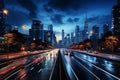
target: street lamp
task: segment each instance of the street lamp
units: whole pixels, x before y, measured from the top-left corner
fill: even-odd
[[[6,15],[8,15],[9,11],[7,9],[3,9],[3,13]]]
[[[7,18],[9,11],[7,9],[3,9],[2,13],[4,14],[5,24],[5,28],[6,26],[5,31],[7,33],[9,29],[7,26],[6,28]]]
[[[22,46],[21,49],[21,51],[25,51],[25,47]]]
[[[26,25],[22,25],[22,30],[26,30],[27,26]]]
[[[90,30],[89,34],[90,32],[91,36],[93,34],[93,30]]]

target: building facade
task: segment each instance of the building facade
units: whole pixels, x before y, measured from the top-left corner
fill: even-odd
[[[63,28],[62,31],[62,43],[63,45],[65,41],[64,38],[65,34]]]
[[[118,36],[120,40],[120,0],[117,0],[117,5],[113,6],[112,11],[112,23],[113,33],[117,36]]]
[[[71,36],[71,43],[72,45],[75,41],[74,40],[74,33],[72,31]]]
[[[84,23],[84,29],[82,35],[83,33],[83,38],[82,36],[83,40],[88,39],[88,27],[87,16]]]
[[[0,36],[3,36],[5,33],[5,26],[4,23],[5,25],[4,20],[3,13],[4,5],[4,1],[2,0],[0,0]]]
[[[80,29],[78,24],[75,29],[75,43],[79,43],[80,41]]]
[[[109,31],[109,25],[108,24],[104,24],[103,27],[103,34],[104,34]]]
[[[94,25],[92,29],[93,33],[92,36],[89,38],[91,39],[93,43],[93,47],[96,48],[98,44],[97,42],[99,38],[99,27],[95,25],[95,27]]]
[[[48,26],[48,30],[53,31],[53,25],[51,24],[49,25]]]
[[[99,27],[95,25],[94,27],[93,25],[92,31],[93,29],[93,34],[91,35],[95,38],[93,39],[99,39]]]
[[[49,24],[51,25],[48,25],[48,30],[44,30],[43,23],[41,21],[37,20],[33,20],[32,22],[31,29],[29,29],[29,33],[31,40],[36,40],[34,39],[39,40],[40,40],[44,42],[47,42],[48,44],[55,45],[56,43],[56,37],[53,30],[53,25]]]
[[[44,41],[49,42],[47,43],[52,44],[53,35],[53,31],[48,30],[44,30]]]
[[[43,23],[41,21],[37,20],[33,20],[32,22],[31,29],[29,29],[29,34],[31,38],[32,39],[36,39],[44,41],[44,36]]]

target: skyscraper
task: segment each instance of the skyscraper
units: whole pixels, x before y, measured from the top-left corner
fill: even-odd
[[[109,25],[108,24],[104,24],[103,27],[103,32],[104,34],[109,31]]]
[[[74,33],[72,31],[71,36],[71,44],[75,43],[74,42]]]
[[[56,37],[54,32],[53,31],[52,40],[52,45],[55,46],[57,45]]]
[[[53,31],[53,25],[51,23],[48,27],[48,30]]]
[[[54,45],[54,43],[55,39],[54,41],[55,35],[53,31],[53,25],[51,24],[49,25],[48,26],[48,30],[43,30],[44,32],[44,41],[47,41],[49,44]]]
[[[117,0],[117,5],[113,6],[112,11],[112,21],[113,33],[117,36],[118,36],[120,40],[120,0]]]
[[[53,35],[53,31],[48,30],[44,30],[44,41],[45,41],[52,45]]]
[[[78,24],[75,29],[75,42],[78,43],[80,42],[80,29]]]
[[[93,42],[93,46],[94,48],[97,47],[98,44],[97,41],[99,38],[99,27],[95,25],[96,26],[93,26],[92,30],[93,32],[92,36],[90,38]]]
[[[5,33],[5,28],[3,15],[4,3],[4,1],[2,0],[0,0],[0,36],[3,36]]]
[[[30,36],[33,40],[34,38],[37,39],[44,41],[44,37],[43,24],[41,21],[37,20],[33,20],[32,22],[31,29],[29,29]]]
[[[43,23],[41,21],[37,20],[33,20],[32,22],[31,29],[29,29],[29,33],[31,40],[35,40],[33,39],[38,40],[40,40],[44,42],[48,42],[47,43],[52,45],[56,45],[56,38],[55,34],[53,30],[53,25],[49,25],[48,28],[48,30],[44,30],[43,27]]]
[[[94,39],[99,39],[99,27],[95,25],[95,27],[94,25],[92,29],[93,31],[93,35]]]
[[[83,36],[83,40],[88,39],[88,25],[87,16],[84,23],[84,25]]]
[[[62,28],[62,43],[63,45],[65,41],[64,40],[64,30]]]
[[[66,35],[67,39],[66,45],[67,47],[71,45],[70,40],[70,34],[68,34]]]

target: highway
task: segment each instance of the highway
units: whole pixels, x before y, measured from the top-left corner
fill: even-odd
[[[101,58],[95,57],[88,55],[78,52],[72,51],[74,52],[74,56],[70,56],[70,51],[65,49],[61,49],[61,53],[64,61],[62,62],[67,62],[64,64],[68,64],[64,67],[66,67],[68,74],[68,76],[69,74],[71,80],[120,80],[120,63],[116,62],[114,62],[107,60]],[[72,79],[71,75],[72,77],[74,74],[75,79]],[[67,55],[64,53],[68,52],[68,54]],[[73,73],[71,74],[68,73]]]
[[[44,80],[48,80],[50,78],[53,68],[54,65],[57,58],[58,49],[53,49],[55,50],[52,50],[42,53],[34,55],[21,58],[9,61],[3,64],[1,64],[2,67],[0,69],[0,80],[40,80],[38,79]],[[3,65],[5,66],[2,66]]]
[[[62,48],[62,50],[61,48],[58,54],[58,50],[60,49],[55,49],[47,51],[44,52],[39,54],[27,56],[16,59],[11,60],[0,64],[0,80],[57,80],[63,79],[68,80],[120,80],[120,63],[115,61],[111,61],[98,57],[91,56],[81,52],[78,52],[73,50],[72,49],[73,55],[70,55],[71,51],[71,50]],[[55,77],[59,77],[61,79],[59,79]],[[59,53],[59,57],[58,55]],[[55,67],[56,66],[58,67]],[[64,77],[66,78],[63,78]]]

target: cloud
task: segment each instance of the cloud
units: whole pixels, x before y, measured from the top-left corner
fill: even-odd
[[[56,14],[49,19],[55,24],[63,24],[63,16],[60,14]]]
[[[45,4],[46,5],[43,5],[44,10],[49,13],[54,11],[53,10],[52,8]]]
[[[64,11],[71,9],[76,10],[79,8],[79,4],[77,0],[77,3],[76,0],[50,0],[48,3],[48,5],[56,9]]]
[[[111,25],[112,21],[112,15],[102,15],[99,20],[100,21],[99,24],[103,24],[107,23],[107,24]]]
[[[74,22],[72,18],[68,18],[67,20],[68,22],[73,23]]]
[[[98,21],[99,17],[100,16],[95,16],[93,17],[87,18],[88,22],[91,23],[89,22],[94,22]]]
[[[74,21],[77,22],[79,21],[79,18],[74,18]]]
[[[5,6],[6,8],[6,4],[9,5],[18,5],[17,1],[15,0],[4,0]]]
[[[88,23],[92,23],[101,24],[105,24],[106,23],[111,24],[112,15],[107,14],[109,15],[100,15],[88,18],[87,21],[88,19]]]
[[[8,19],[6,19],[8,23],[10,23],[12,25],[16,26],[20,26],[29,22],[31,22],[31,17],[27,14],[23,12],[15,10],[13,10],[9,9],[9,13],[8,17],[5,17]]]
[[[46,2],[46,6],[47,5],[55,10],[64,12],[65,13],[71,15],[69,14],[74,15],[79,15],[83,13],[88,13],[86,12],[92,11],[96,9],[106,8],[106,6],[107,6],[111,7],[109,6],[114,5],[112,4],[116,2],[113,0],[103,0],[105,1],[97,0],[48,0],[48,2]]]
[[[32,0],[17,0],[18,3],[23,7],[29,11],[29,15],[32,17],[37,17],[37,13],[36,10],[37,12],[37,8],[36,4],[34,4]]]
[[[74,22],[78,22],[79,20],[79,18],[69,18],[68,17],[67,22],[73,23]]]

